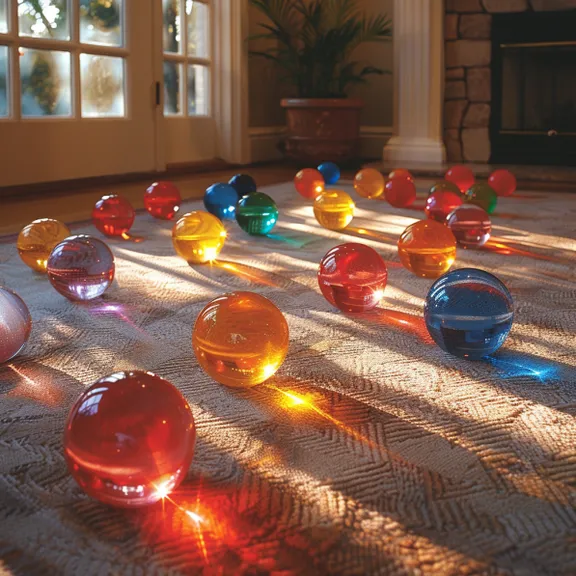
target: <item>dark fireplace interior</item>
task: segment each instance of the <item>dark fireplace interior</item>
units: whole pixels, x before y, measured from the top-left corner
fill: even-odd
[[[492,26],[492,110],[490,130],[492,149],[491,163],[576,165],[576,11],[557,12],[529,12],[517,14],[494,14]]]

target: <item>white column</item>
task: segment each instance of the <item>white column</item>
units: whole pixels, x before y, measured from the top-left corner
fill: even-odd
[[[442,136],[444,73],[444,0],[394,0],[393,25],[394,69],[394,134],[384,149],[384,162],[391,164],[430,163],[443,163],[446,156]]]

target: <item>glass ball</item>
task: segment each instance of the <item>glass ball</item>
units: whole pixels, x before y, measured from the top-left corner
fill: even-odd
[[[109,195],[103,197],[96,203],[92,213],[92,222],[99,231],[107,236],[114,237],[121,237],[127,234],[134,222],[135,218],[135,212],[130,202],[126,199],[117,195]]]
[[[173,246],[178,255],[191,264],[201,264],[215,260],[223,249],[227,234],[221,220],[207,212],[196,211],[183,215],[175,224],[172,231]]]
[[[211,301],[202,311],[198,317],[194,326],[192,343],[197,360],[206,373],[219,383],[234,387],[249,387],[262,383],[273,375],[283,363],[289,349],[289,329],[284,315],[270,300],[256,293],[240,291],[220,296]]]
[[[221,220],[230,219],[234,219],[236,208],[239,198],[238,194],[235,188],[228,184],[218,183],[207,188],[204,197],[204,205],[207,211]]]
[[[497,277],[478,269],[465,268],[453,271],[443,276],[434,283],[427,296],[424,309],[424,318],[430,335],[439,347],[450,354],[471,360],[477,360],[496,352],[503,344],[511,329],[513,321],[513,300],[507,288]]]
[[[313,199],[325,190],[325,183],[323,175],[318,170],[306,168],[297,173],[294,179],[294,184],[298,193],[305,198],[309,199]]]
[[[461,194],[448,191],[436,191],[435,193],[428,197],[425,208],[426,217],[444,224],[447,217],[453,210],[462,205],[463,199]]]
[[[17,248],[20,256],[23,262],[32,269],[42,273],[46,273],[47,261],[52,250],[55,246],[66,238],[70,236],[70,230],[66,225],[57,220],[51,219],[40,219],[34,221],[22,229],[17,240]]]
[[[6,362],[18,355],[28,340],[32,326],[32,319],[28,308],[24,301],[17,294],[6,288],[0,287],[0,363]]]
[[[385,188],[385,199],[393,206],[399,208],[407,207],[414,203],[416,196],[416,188],[414,183],[412,180],[405,178],[397,178],[387,181]]]
[[[352,220],[354,215],[355,205],[352,199],[346,192],[339,190],[328,190],[317,196],[314,202],[314,213],[317,220],[322,227],[332,230],[342,230],[348,226]]]
[[[166,220],[171,220],[179,210],[182,203],[182,198],[178,188],[171,182],[162,181],[153,183],[144,193],[144,205],[148,212],[155,218]]]
[[[452,192],[462,196],[462,193],[456,184],[444,180],[437,182],[431,187],[429,191],[428,196],[430,196],[436,192]]]
[[[102,378],[82,393],[69,414],[64,433],[64,453],[70,472],[78,484],[89,496],[109,505],[129,508],[153,504],[172,492],[185,478],[193,458],[196,433],[193,415],[185,398],[171,383],[149,372],[133,371],[118,373]]]
[[[470,187],[466,194],[465,201],[467,203],[479,206],[485,210],[488,214],[492,214],[496,208],[498,197],[496,193],[488,184],[478,183]]]
[[[389,175],[389,180],[403,179],[407,179],[413,182],[414,178],[412,174],[407,170],[402,168],[400,168],[392,171]]]
[[[326,162],[318,165],[318,170],[322,175],[324,180],[327,185],[333,185],[337,183],[340,179],[341,175],[340,169],[336,163],[330,162]]]
[[[398,250],[402,265],[416,275],[425,278],[437,278],[449,270],[456,258],[456,240],[450,229],[444,225],[432,220],[422,220],[407,227],[398,241]]]
[[[386,264],[380,255],[371,247],[358,243],[345,243],[331,249],[324,257],[320,263],[318,275],[318,281],[322,294],[332,305],[347,313],[358,313],[368,311],[376,307],[383,297],[388,275]]]
[[[278,209],[273,199],[269,196],[263,193],[256,192],[241,198],[236,208],[236,219],[240,227],[246,232],[251,235],[266,235],[273,229],[278,219]]]
[[[477,248],[483,246],[490,239],[492,225],[489,216],[484,209],[478,206],[469,204],[464,204],[453,211],[447,218],[446,223],[454,235],[459,245],[465,248]]]
[[[448,170],[445,175],[445,180],[454,183],[457,187],[463,195],[475,182],[475,176],[471,169],[465,166],[457,165]]]
[[[50,254],[47,265],[48,277],[52,285],[60,294],[73,301],[87,301],[101,296],[109,287],[114,279],[115,269],[114,257],[108,246],[102,241],[97,238],[86,235],[77,235],[68,238],[56,246]]]
[[[374,199],[380,197],[384,193],[385,187],[385,180],[383,175],[378,170],[370,168],[366,168],[359,171],[356,175],[354,181],[354,186],[355,190],[359,196],[370,199]]]
[[[517,181],[515,176],[510,171],[503,169],[494,171],[489,178],[488,183],[498,196],[502,196],[504,197],[512,195],[517,190]]]
[[[239,198],[257,191],[257,186],[255,180],[250,175],[244,174],[237,174],[230,179],[228,183],[230,185],[235,189],[237,193]]]

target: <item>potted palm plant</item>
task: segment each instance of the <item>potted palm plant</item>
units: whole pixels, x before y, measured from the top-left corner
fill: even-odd
[[[249,0],[266,18],[267,22],[261,24],[263,33],[251,36],[251,40],[267,39],[270,45],[264,50],[251,51],[252,55],[273,61],[283,73],[281,78],[289,85],[294,96],[281,100],[281,106],[287,111],[287,136],[285,150],[288,156],[300,161],[345,160],[352,157],[359,144],[361,100],[347,97],[347,92],[352,86],[366,82],[367,76],[387,73],[382,69],[354,60],[354,50],[363,43],[388,41],[392,35],[390,21],[385,14],[368,16],[361,11],[358,0]]]

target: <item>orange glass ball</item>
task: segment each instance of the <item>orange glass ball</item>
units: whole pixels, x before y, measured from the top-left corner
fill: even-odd
[[[326,191],[315,198],[314,203],[314,213],[317,220],[324,228],[337,231],[342,230],[348,226],[352,220],[354,215],[355,205],[351,197],[344,191],[331,189]]]
[[[187,401],[171,383],[149,372],[135,371],[117,373],[101,379],[84,391],[70,412],[64,433],[64,452],[69,469],[75,480],[88,495],[108,505],[130,508],[153,504],[172,492],[186,476],[193,457],[196,433],[194,419]]]
[[[402,168],[400,168],[392,171],[389,175],[389,180],[402,179],[407,179],[413,182],[414,178],[412,174],[407,170]]]
[[[498,196],[510,196],[517,190],[517,181],[515,176],[510,171],[503,169],[493,172],[489,178],[488,183],[493,190],[495,190]]]
[[[193,333],[192,344],[197,360],[206,373],[219,383],[233,387],[249,387],[262,383],[273,375],[283,363],[289,349],[289,330],[287,322],[283,314],[270,300],[256,293],[240,291],[217,297],[204,308],[196,320]]]
[[[191,264],[201,264],[215,260],[223,248],[227,236],[225,227],[219,219],[210,213],[202,211],[195,211],[185,215],[177,221],[172,230],[173,245],[178,255]]]
[[[385,199],[393,206],[399,208],[407,207],[414,203],[416,196],[416,188],[412,180],[405,178],[397,178],[387,181],[385,188]]]
[[[385,187],[385,180],[382,174],[378,170],[370,168],[366,168],[357,173],[354,180],[354,186],[355,190],[359,196],[370,199],[374,199],[379,197],[384,193]]]
[[[437,221],[441,223],[445,223],[447,216],[454,210],[463,204],[463,198],[461,194],[448,191],[437,191],[428,197],[425,208],[425,213],[428,218]]]
[[[313,199],[325,190],[325,180],[319,170],[307,168],[297,173],[294,179],[294,184],[297,191],[300,195],[307,199]]]
[[[474,184],[475,180],[474,174],[470,168],[460,165],[458,165],[451,168],[446,172],[445,177],[446,181],[454,183],[463,194]]]
[[[117,195],[109,195],[103,197],[96,203],[92,213],[92,222],[99,231],[107,236],[114,237],[121,237],[127,234],[134,222],[135,218],[135,212],[130,202],[126,199]]]
[[[38,272],[46,273],[48,257],[55,246],[71,235],[69,228],[60,221],[52,219],[40,219],[34,221],[22,229],[17,240],[17,248],[20,256],[23,262],[32,269]]]
[[[432,220],[423,220],[409,226],[402,234],[398,242],[398,250],[402,265],[416,275],[425,278],[437,278],[448,271],[456,259],[456,240],[451,230],[444,225]]]
[[[171,220],[179,210],[182,200],[179,190],[176,185],[170,182],[163,181],[154,183],[144,192],[144,205],[148,212],[155,218],[166,220]]]

